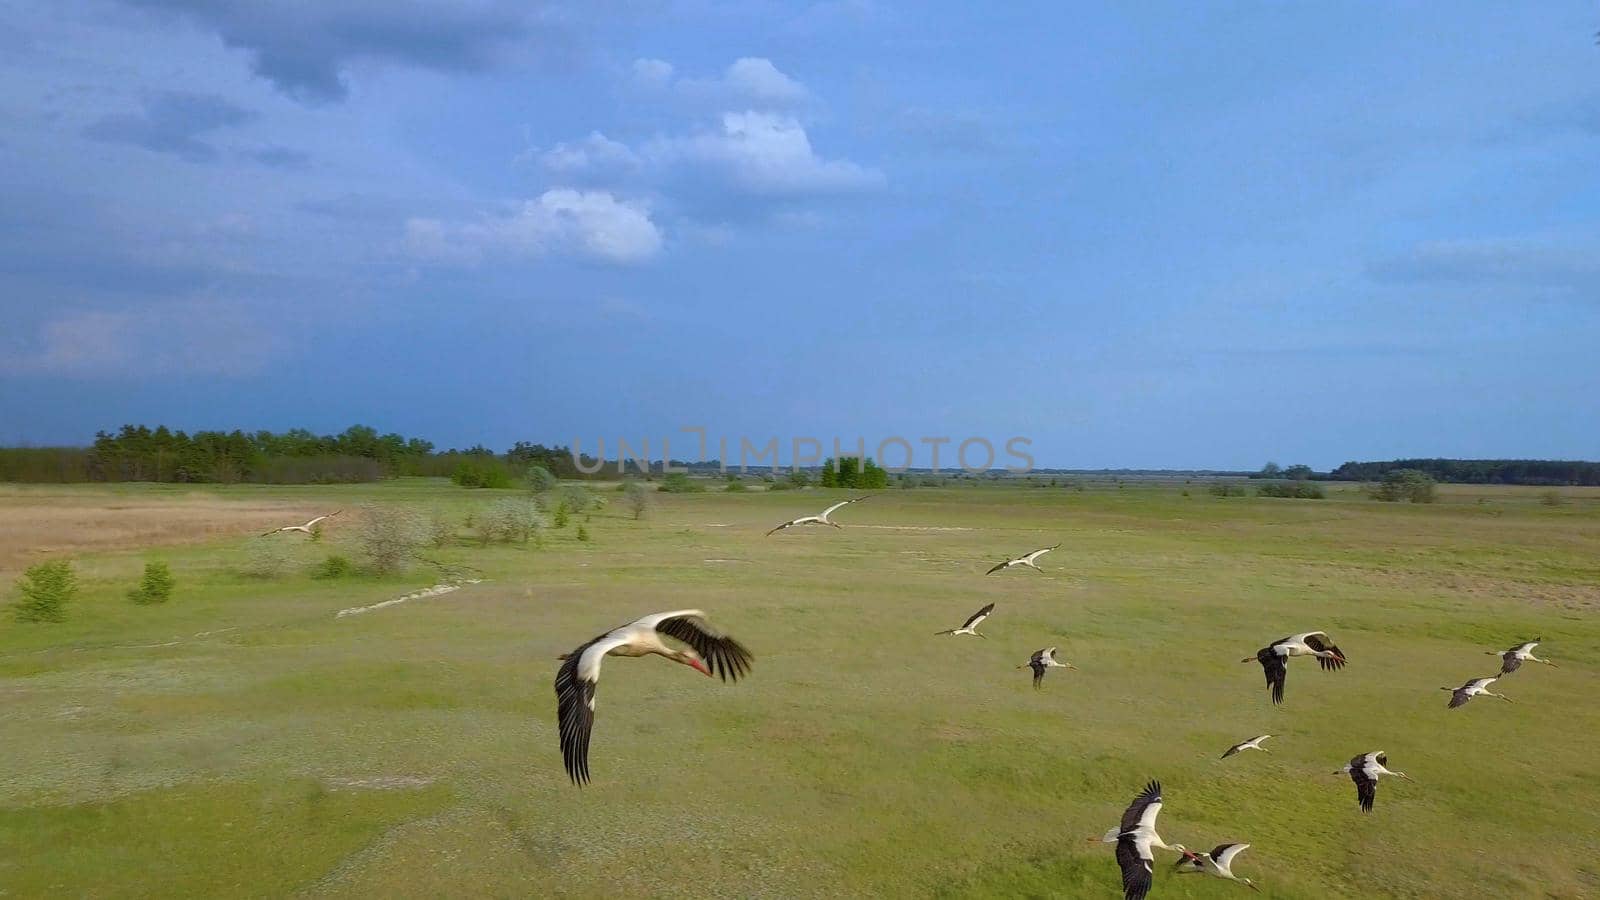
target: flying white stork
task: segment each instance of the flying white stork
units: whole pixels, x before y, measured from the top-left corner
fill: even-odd
[[[843,528],[829,518],[831,514],[844,506],[869,499],[868,497],[859,497],[842,501],[831,506],[818,515],[806,516],[791,520],[780,525],[767,532],[767,536],[794,526],[826,525],[838,528]]]
[[[1036,561],[1042,555],[1060,547],[1060,543],[1053,546],[1036,550],[1017,558],[1013,558],[997,564],[985,573],[992,574],[1016,566],[1026,566],[1042,573],[1042,569],[1037,566]]]
[[[1269,752],[1261,745],[1265,740],[1273,736],[1270,734],[1263,734],[1247,740],[1233,745],[1225,751],[1220,758],[1224,759],[1248,749],[1256,749],[1265,752]]]
[[[1532,641],[1526,642],[1504,651],[1485,651],[1490,655],[1499,656],[1502,660],[1501,676],[1506,675],[1519,669],[1523,661],[1530,661],[1547,665],[1556,668],[1560,668],[1549,659],[1536,657],[1532,651],[1541,642],[1543,638],[1536,638]]]
[[[1346,664],[1346,657],[1324,631],[1313,631],[1294,635],[1280,639],[1257,652],[1255,656],[1245,658],[1240,662],[1247,663],[1254,661],[1261,663],[1274,704],[1282,703],[1288,658],[1298,656],[1315,656],[1324,670],[1337,670]]]
[[[935,635],[950,635],[954,636],[969,634],[981,637],[987,637],[976,630],[977,626],[990,616],[994,608],[995,604],[991,602],[973,614],[958,628],[936,632]]]
[[[609,655],[635,657],[656,654],[691,667],[709,676],[715,673],[725,681],[736,681],[749,670],[753,656],[736,641],[711,629],[701,610],[679,610],[648,615],[605,633],[557,658],[564,660],[553,683],[558,701],[560,743],[565,769],[574,783],[581,785],[590,781],[588,754],[593,725],[595,692],[603,659]],[[668,644],[662,638],[672,638],[688,646],[683,650]]]
[[[294,525],[286,526],[265,532],[262,536],[269,536],[275,534],[289,532],[300,532],[308,534],[312,534],[315,526],[324,521],[340,514],[342,509],[332,513],[314,518],[302,525]]]
[[[1051,647],[1034,652],[1031,657],[1029,662],[1016,668],[1031,668],[1033,672],[1033,686],[1037,690],[1040,686],[1048,668],[1057,667],[1076,669],[1072,664],[1059,662],[1055,658],[1057,647]]]
[[[1387,758],[1385,752],[1380,750],[1359,755],[1333,774],[1348,774],[1357,787],[1359,805],[1364,812],[1370,812],[1374,804],[1376,788],[1379,777],[1383,775],[1390,775],[1409,781],[1415,781],[1406,774],[1386,769]]]
[[[1115,855],[1122,873],[1125,900],[1142,900],[1148,893],[1153,882],[1154,848],[1160,848],[1175,851],[1187,857],[1190,852],[1181,844],[1167,845],[1155,831],[1155,823],[1162,805],[1161,783],[1152,780],[1124,812],[1119,827],[1110,829],[1102,836],[1089,838],[1089,842],[1116,843]]]
[[[1176,864],[1179,874],[1192,873],[1203,873],[1243,884],[1259,892],[1260,888],[1250,879],[1236,876],[1231,872],[1231,864],[1234,858],[1251,846],[1247,843],[1230,843],[1219,845],[1209,852],[1204,851],[1187,853]]]
[[[1483,677],[1469,680],[1458,688],[1442,687],[1441,690],[1453,692],[1447,708],[1453,709],[1464,705],[1475,696],[1480,695],[1495,697],[1512,703],[1511,698],[1488,690],[1488,686],[1499,679],[1496,677]]]

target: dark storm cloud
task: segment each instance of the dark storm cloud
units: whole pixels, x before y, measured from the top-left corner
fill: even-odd
[[[254,71],[294,98],[307,102],[341,101],[347,94],[345,68],[356,60],[373,60],[447,71],[474,71],[491,67],[500,48],[531,33],[531,3],[487,2],[443,3],[414,0],[360,0],[338,3],[265,4],[248,0],[120,0],[127,5],[172,14],[217,33],[226,45],[250,52]]]
[[[203,138],[216,131],[245,124],[253,120],[256,114],[219,97],[210,95],[170,92],[155,96],[146,102],[141,112],[106,116],[91,124],[84,131],[85,136],[98,141],[134,145],[153,152],[172,154],[193,162],[211,162],[219,156],[217,149]]]

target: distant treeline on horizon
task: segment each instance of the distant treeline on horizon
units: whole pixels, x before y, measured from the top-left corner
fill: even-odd
[[[575,462],[569,448],[520,441],[502,454],[481,446],[440,451],[430,442],[357,424],[336,435],[319,435],[301,428],[283,432],[197,431],[191,434],[169,428],[126,425],[115,433],[99,432],[89,447],[0,447],[0,481],[32,483],[121,482],[315,484],[367,482],[402,476],[451,477],[466,463],[502,467],[509,476],[521,477],[536,465],[561,478],[616,478],[616,464],[584,454]],[[1600,485],[1600,462],[1533,460],[1469,460],[1437,458],[1345,463],[1329,473],[1309,473],[1313,479],[1372,482],[1394,469],[1418,469],[1442,482],[1537,485]],[[1259,473],[1190,470],[1080,470],[1051,468],[1035,470],[1034,475],[1071,474],[1237,477]],[[702,474],[722,474],[719,461],[671,461],[671,466]],[[649,462],[652,474],[663,473],[666,463],[657,459]],[[748,471],[758,475],[766,469],[757,465]]]
[[[1413,469],[1426,472],[1440,482],[1480,484],[1539,485],[1547,486],[1570,485],[1591,486],[1600,485],[1600,462],[1548,460],[1519,460],[1422,458],[1374,462],[1346,462],[1326,475],[1328,480],[1357,481],[1367,482],[1380,480],[1388,471],[1400,469]]]

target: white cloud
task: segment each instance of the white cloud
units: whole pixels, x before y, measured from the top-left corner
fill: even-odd
[[[630,169],[638,164],[637,155],[624,143],[610,139],[599,131],[595,131],[581,141],[569,143],[563,142],[540,154],[540,161],[545,168],[553,172],[570,173],[598,170]]]
[[[281,348],[281,341],[239,305],[211,299],[188,299],[133,310],[69,312],[41,324],[33,341],[17,341],[9,352],[0,353],[0,371],[18,374],[38,374],[77,377],[112,377],[175,373],[199,375],[241,376],[259,373]]]
[[[720,169],[745,189],[758,193],[785,194],[856,191],[881,187],[885,180],[882,173],[847,160],[825,160],[816,154],[804,127],[793,117],[766,112],[748,111],[724,113],[719,131],[708,131],[685,137],[658,138],[645,147],[645,156],[660,163],[686,162]]]
[[[608,191],[583,191],[563,188],[549,190],[509,214],[486,217],[476,223],[451,223],[416,217],[407,222],[407,244],[416,255],[439,262],[470,264],[491,256],[535,258],[550,255],[571,255],[617,264],[639,263],[656,256],[662,248],[663,236],[643,205],[618,199]]]
[[[736,60],[718,76],[707,78],[675,78],[675,68],[669,63],[653,59],[638,59],[633,63],[632,76],[635,85],[654,90],[672,90],[684,97],[724,105],[753,105],[765,107],[788,107],[806,104],[812,100],[810,92],[802,83],[781,71],[769,59],[760,57],[744,57]]]
[[[729,66],[724,76],[724,83],[730,88],[753,100],[779,104],[804,102],[810,95],[803,85],[778,70],[767,58],[740,58]]]
[[[634,61],[632,68],[632,74],[635,82],[642,85],[662,87],[670,84],[675,71],[672,64],[658,59],[642,58]]]

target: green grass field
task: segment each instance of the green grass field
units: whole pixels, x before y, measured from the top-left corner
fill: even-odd
[[[770,896],[1119,897],[1121,881],[1110,848],[1091,844],[1150,777],[1165,783],[1164,838],[1200,849],[1231,840],[1254,845],[1234,865],[1272,897],[1576,897],[1600,895],[1600,492],[1567,491],[1567,503],[1547,507],[1532,488],[1447,489],[1436,506],[1376,504],[1347,486],[1325,501],[1212,498],[1203,487],[1093,484],[1085,491],[1004,486],[886,491],[837,515],[846,530],[797,529],[764,538],[766,527],[831,503],[826,492],[659,495],[644,521],[632,521],[617,494],[586,523],[592,542],[574,539],[580,517],[533,549],[459,545],[436,555],[483,570],[483,584],[342,619],[335,612],[392,598],[436,580],[422,565],[404,577],[313,580],[308,566],[352,540],[348,517],[315,546],[296,535],[296,575],[269,582],[238,574],[252,526],[194,543],[76,555],[85,592],[62,625],[0,623],[0,896]],[[590,788],[570,785],[553,734],[555,655],[645,612],[699,607],[757,655],[750,679],[727,686],[660,659],[610,659],[599,689]],[[272,504],[310,512],[368,502],[445,508],[458,517],[491,494],[407,480],[373,487],[207,489],[208,503]],[[1326,628],[1351,659],[1342,673],[1294,660],[1282,708],[1271,706],[1259,667],[1238,662],[1274,638]],[[1561,669],[1530,665],[1496,685],[1517,702],[1482,699],[1450,712],[1439,687],[1497,671],[1486,651],[1538,636]],[[0,488],[0,517],[63,504],[91,507],[186,495],[177,488]],[[1376,748],[1419,783],[1383,781],[1374,813],[1362,815],[1349,780],[1329,774],[1355,754]],[[180,585],[173,603],[141,608],[123,598],[147,558],[170,561]],[[1243,897],[1245,888],[1161,868],[1152,897]],[[994,560],[1059,541],[1044,569],[982,576]],[[1079,671],[1053,670],[1037,693],[1020,663],[1049,644]],[[992,600],[987,639],[933,637]],[[1264,732],[1271,752],[1217,759],[1228,744]]]

